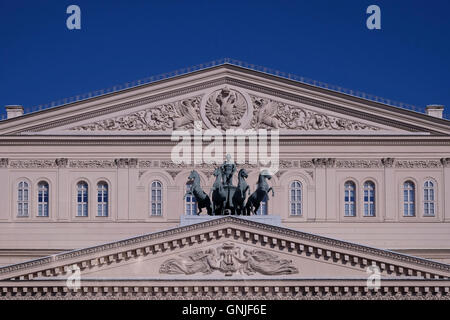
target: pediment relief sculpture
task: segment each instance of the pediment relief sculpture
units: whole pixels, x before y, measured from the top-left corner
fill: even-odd
[[[372,130],[376,131],[381,129],[378,127],[351,120],[329,115],[324,113],[315,112],[298,106],[295,106],[265,98],[251,96],[254,107],[254,113],[251,124],[253,128],[278,129],[301,130],[309,131],[312,130],[342,130],[346,131],[361,130]]]
[[[179,255],[179,257],[166,260],[160,267],[160,273],[167,274],[181,274],[190,275],[200,273],[206,275],[217,271],[229,276],[236,274],[240,274],[251,275],[255,274],[270,275],[285,275],[298,273],[298,269],[292,265],[292,260],[281,259],[276,255],[263,250],[245,248],[238,246],[231,242],[227,242],[222,245],[204,250],[198,250]]]
[[[165,131],[173,129],[193,129],[195,121],[199,121],[199,113],[201,96],[184,99],[176,102],[149,108],[129,114],[110,119],[107,119],[71,128],[70,130],[85,131]]]
[[[377,131],[382,129],[373,125],[332,115],[277,101],[267,98],[259,97],[225,87],[206,95],[200,95],[171,103],[155,106],[128,114],[76,126],[68,129],[72,131],[131,131],[136,132],[182,130],[193,129],[195,121],[201,121],[203,128],[216,128],[222,130],[242,128],[294,130],[303,131],[320,131],[324,130],[341,131],[357,131],[362,130]]]

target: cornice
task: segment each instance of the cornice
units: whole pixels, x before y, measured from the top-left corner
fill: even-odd
[[[14,146],[17,145],[114,145],[126,145],[135,146],[144,145],[157,146],[162,145],[173,146],[177,143],[170,140],[170,135],[163,136],[159,135],[135,135],[117,136],[113,135],[103,136],[78,136],[56,135],[52,136],[44,135],[17,135],[15,136],[0,136],[0,145]],[[333,136],[327,135],[305,135],[280,136],[279,145],[379,145],[383,146],[394,145],[450,145],[450,136],[365,136],[337,135]]]
[[[379,290],[368,289],[366,279],[274,279],[246,279],[242,278],[231,280],[217,279],[205,280],[133,279],[83,279],[78,290],[69,289],[64,279],[21,281],[0,281],[0,297],[8,299],[91,299],[95,300],[112,299],[155,299],[220,300],[237,299],[241,300],[274,299],[288,300],[292,299],[299,300],[328,299],[333,300],[405,300],[450,299],[450,284],[449,280],[393,279],[382,279]]]
[[[179,88],[132,101],[118,104],[114,106],[110,106],[66,118],[48,122],[43,124],[35,125],[21,129],[10,131],[8,135],[24,132],[37,132],[93,118],[107,114],[133,108],[161,100],[167,99],[224,84],[233,85],[257,92],[313,106],[330,111],[339,113],[363,119],[413,132],[424,131],[439,134],[439,131],[432,129],[410,124],[404,122],[393,120],[392,118],[380,116],[346,107],[341,106],[338,104],[326,102],[277,89],[259,84],[253,83],[246,80],[236,79],[229,75],[206,81],[202,83]],[[51,108],[42,112],[52,112]],[[65,107],[70,107],[70,104]]]

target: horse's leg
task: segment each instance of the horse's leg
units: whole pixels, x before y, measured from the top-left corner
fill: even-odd
[[[253,214],[256,215],[258,210],[260,206],[260,203],[259,203],[255,204],[255,205],[253,209]]]
[[[222,215],[225,215],[226,205],[226,201],[227,203],[226,199],[225,199],[222,204]]]
[[[207,214],[209,215],[213,215],[212,212],[212,205],[211,201],[210,201],[207,206],[206,208],[207,210]]]
[[[245,207],[246,211],[246,215],[249,216],[250,216],[252,212],[251,211],[252,204],[251,203],[250,198],[247,202]]]

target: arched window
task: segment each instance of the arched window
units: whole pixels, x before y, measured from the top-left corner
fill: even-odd
[[[38,210],[37,215],[39,216],[48,217],[49,215],[49,186],[47,182],[43,181],[42,181],[38,183]]]
[[[97,216],[107,217],[108,215],[108,202],[109,200],[108,185],[106,182],[102,181],[97,184]]]
[[[406,181],[403,186],[403,194],[404,212],[404,216],[415,216],[415,184],[411,181]]]
[[[355,188],[355,183],[351,181],[347,181],[344,185],[344,202],[345,216],[356,216],[356,209],[355,194],[356,186]]]
[[[162,215],[162,182],[156,180],[151,182],[151,215],[155,216],[159,216]]]
[[[268,215],[268,204],[267,193],[265,197],[262,201],[261,200],[260,206],[256,212],[256,215]]]
[[[77,184],[77,216],[88,216],[88,186],[86,182],[82,181]]]
[[[193,195],[187,194],[185,200],[185,214],[188,215],[196,215],[197,213],[197,204],[196,199]],[[190,190],[190,185],[186,185],[186,191]]]
[[[364,216],[375,216],[375,185],[372,181],[368,181],[364,183]]]
[[[290,214],[293,215],[302,215],[302,185],[300,181],[293,181],[290,185]]]
[[[29,204],[29,186],[27,182],[23,181],[20,181],[18,185],[18,213],[17,211],[18,216],[28,216]]]
[[[435,186],[433,181],[429,180],[424,182],[424,215],[430,216],[434,216],[435,214]]]

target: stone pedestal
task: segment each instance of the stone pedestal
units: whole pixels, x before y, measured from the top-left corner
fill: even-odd
[[[276,215],[260,215],[244,216],[234,215],[231,217],[263,223],[276,226],[281,226],[281,220],[280,216]],[[199,215],[201,216],[193,215],[182,215],[180,218],[180,226],[184,226],[203,222],[215,219],[218,219],[227,216],[217,216]]]

